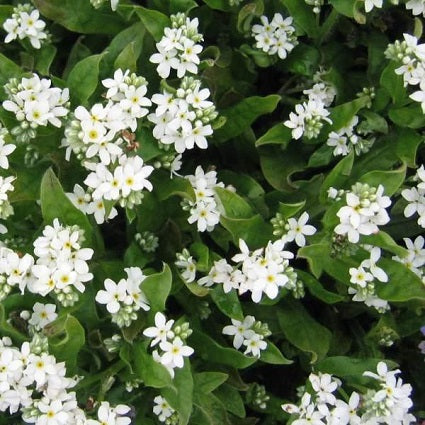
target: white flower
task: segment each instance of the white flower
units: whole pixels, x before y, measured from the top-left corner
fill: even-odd
[[[244,318],[243,322],[239,321],[235,319],[231,319],[233,325],[228,325],[223,328],[222,333],[225,335],[229,335],[234,337],[233,341],[233,345],[235,349],[239,349],[242,345],[244,340],[246,339],[247,331],[251,329],[255,322],[255,318],[249,315]]]
[[[306,242],[304,235],[312,235],[316,233],[316,228],[310,225],[306,224],[309,219],[309,215],[307,212],[303,212],[299,219],[291,218],[288,219],[288,230],[284,238],[285,241],[290,242],[294,240],[299,247],[305,246]]]
[[[32,325],[37,329],[42,329],[48,324],[54,321],[57,317],[56,309],[56,305],[52,304],[43,304],[36,302],[33,307],[33,312],[30,319],[28,323]]]
[[[157,417],[158,415],[158,420],[161,422],[165,422],[167,418],[168,418],[173,415],[175,411],[169,404],[166,399],[161,396],[156,396],[154,399],[154,403],[156,403],[153,408],[153,412]]]
[[[160,312],[155,313],[155,326],[147,328],[143,331],[143,335],[144,335],[150,338],[155,338],[151,341],[150,346],[154,346],[160,342],[163,342],[174,338],[174,332],[171,330],[174,323],[174,320],[167,321],[165,316]]]
[[[370,258],[362,261],[360,266],[364,268],[369,268],[370,271],[375,278],[382,282],[388,282],[388,276],[384,270],[376,265],[377,261],[381,258],[381,251],[379,247],[373,247],[370,252]]]
[[[425,2],[422,0],[409,0],[406,4],[406,9],[408,10],[412,10],[412,14],[416,16],[417,15],[424,14],[425,12]]]
[[[244,352],[245,355],[250,354],[255,357],[260,357],[261,351],[261,350],[265,350],[267,347],[267,342],[263,340],[263,336],[254,332],[255,331],[247,331],[246,335],[246,339],[245,339],[242,344],[246,346],[246,350]]]
[[[1,133],[0,136],[0,167],[4,169],[8,169],[9,168],[9,164],[7,156],[11,154],[16,149],[16,145],[12,144],[5,144],[5,140],[1,137]],[[0,130],[1,132],[1,127]]]
[[[193,354],[194,352],[193,348],[184,345],[182,340],[176,336],[172,342],[164,341],[160,342],[160,347],[164,352],[161,357],[161,363],[164,365],[172,365],[173,367],[182,368],[184,365],[184,357],[187,357]]]
[[[367,283],[372,281],[373,277],[371,273],[366,272],[363,268],[364,267],[360,267],[358,268],[350,268],[349,271],[351,278],[350,277],[350,282],[363,288],[367,286]]]
[[[99,290],[97,293],[95,298],[97,302],[101,304],[106,304],[107,311],[113,314],[118,312],[121,307],[121,302],[125,302],[128,296],[126,290],[126,280],[122,279],[117,283],[108,278],[104,282],[105,290]]]

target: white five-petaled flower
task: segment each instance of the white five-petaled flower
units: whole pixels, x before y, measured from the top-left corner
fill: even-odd
[[[157,344],[174,338],[174,332],[171,330],[175,320],[167,320],[165,316],[160,312],[155,313],[155,326],[147,328],[143,331],[143,335],[144,335],[150,338],[153,338],[149,346],[154,346]]]
[[[285,241],[290,242],[295,240],[295,243],[300,247],[305,246],[306,242],[304,235],[310,236],[316,233],[316,229],[313,225],[308,225],[309,215],[307,212],[303,212],[297,221],[295,218],[289,218],[287,224],[288,230],[286,234],[283,238]]]
[[[187,346],[186,347],[180,337],[175,337],[172,342],[164,341],[160,342],[160,347],[164,352],[161,357],[161,363],[166,366],[170,366],[180,368],[184,367],[184,357],[188,357],[194,353],[194,348]]]

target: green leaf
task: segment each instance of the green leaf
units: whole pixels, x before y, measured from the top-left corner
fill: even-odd
[[[137,342],[133,344],[133,351],[134,361],[133,368],[137,376],[141,379],[146,387],[161,388],[172,386],[172,380],[170,374],[164,366],[154,360],[151,354],[147,353],[147,348],[148,342]]]
[[[299,278],[304,284],[312,295],[318,299],[328,304],[334,304],[345,300],[345,296],[326,290],[319,281],[312,276],[310,274],[300,270],[295,270]]]
[[[201,272],[208,273],[210,270],[210,253],[208,247],[204,244],[199,242],[195,242],[190,245],[189,251],[195,257],[196,261],[196,269]]]
[[[57,51],[56,47],[50,44],[46,44],[37,52],[36,59],[36,63],[35,67],[37,71],[43,75],[48,75],[50,71],[50,67],[56,55]]]
[[[219,387],[228,379],[229,375],[225,373],[219,372],[201,372],[195,374],[193,378],[194,378],[194,387],[196,392],[199,392],[204,394],[208,394],[215,390],[215,389]]]
[[[101,70],[105,73],[101,75],[112,75],[114,63],[118,57],[126,48],[131,43],[135,43],[134,51],[138,52],[142,47],[146,31],[142,22],[137,22],[125,29],[115,36],[107,48],[102,52],[105,54],[101,63]]]
[[[167,16],[156,10],[145,8],[141,6],[135,6],[134,8],[139,18],[145,26],[147,31],[151,34],[155,41],[159,42],[164,33],[164,27],[171,27],[171,21]]]
[[[198,7],[198,4],[193,0],[170,0],[170,12],[171,14],[175,14],[179,12],[183,12],[187,13],[194,8]]]
[[[298,257],[306,259],[314,276],[318,279],[322,273],[323,269],[323,263],[322,259],[324,255],[328,255],[329,251],[329,247],[326,243],[316,244],[308,245],[299,249],[297,255]]]
[[[288,56],[285,60],[284,66],[289,72],[309,77],[311,77],[317,69],[320,61],[320,53],[318,49],[312,46],[303,43],[299,43]]]
[[[58,361],[65,361],[66,363],[68,373],[73,374],[77,372],[77,357],[79,352],[85,343],[85,333],[84,329],[78,320],[71,315],[65,315],[45,326],[43,333],[48,336],[49,342],[49,352],[55,356]]]
[[[84,232],[85,237],[89,245],[92,245],[92,227],[86,215],[75,207],[66,195],[59,181],[50,167],[45,173],[42,179],[41,184],[40,195],[42,215],[45,222],[51,224],[56,217],[60,223],[72,226],[73,225],[78,225]]]
[[[0,5],[0,25],[2,26],[6,19],[11,18],[11,16],[13,12],[14,6],[10,5]]]
[[[19,78],[23,75],[23,70],[19,66],[2,54],[0,52],[0,83],[3,87],[7,83],[10,78]],[[6,98],[2,93],[2,99]]]
[[[230,11],[232,8],[229,4],[228,0],[202,0],[204,3],[208,5],[211,9],[223,11]]]
[[[272,127],[262,136],[256,141],[256,147],[269,144],[276,144],[280,145],[285,148],[292,138],[291,131],[288,127],[284,126],[282,122]]]
[[[382,230],[381,229],[378,233],[370,235],[362,235],[362,242],[375,246],[382,248],[400,257],[404,257],[408,254],[408,250],[398,245],[390,235]]]
[[[271,342],[267,340],[267,347],[265,350],[261,351],[260,360],[265,363],[277,365],[286,365],[291,364],[294,362],[284,357],[280,350]]]
[[[327,165],[331,162],[334,157],[333,152],[333,148],[325,144],[321,146],[309,157],[308,167],[321,167]]]
[[[395,147],[395,151],[400,160],[406,163],[410,168],[416,168],[416,160],[417,150],[420,145],[424,142],[425,138],[413,130],[405,128],[396,128]]]
[[[246,415],[244,401],[239,391],[235,388],[229,385],[225,384],[219,388],[221,389],[214,394],[221,402],[226,410],[240,418],[244,418]]]
[[[248,3],[241,8],[238,14],[237,23],[237,28],[239,32],[245,33],[249,32],[252,26],[252,21],[254,17],[258,17],[262,15],[264,11],[264,5],[262,0],[255,0],[249,3]]]
[[[354,152],[352,151],[351,153],[338,162],[338,163],[326,177],[321,188],[319,197],[322,203],[326,202],[328,197],[327,192],[330,187],[334,187],[338,189],[343,188],[350,175],[353,166],[354,158]]]
[[[330,0],[331,5],[340,13],[347,17],[352,18],[354,17],[354,6],[355,0]]]
[[[141,52],[141,46],[136,46],[136,42],[133,41],[127,45],[124,49],[118,56],[115,61],[114,64],[115,69],[129,70],[134,73],[137,69],[137,60]]]
[[[349,380],[357,379],[362,376],[365,371],[369,371],[376,372],[377,364],[383,359],[367,358],[358,358],[342,356],[336,356],[334,357],[329,357],[321,361],[316,365],[318,370],[324,373],[328,373],[341,378],[345,378]],[[385,361],[390,367],[397,365],[393,362],[385,360]]]
[[[154,188],[155,193],[160,201],[166,200],[172,196],[177,195],[188,199],[193,202],[195,199],[195,194],[192,186],[188,179],[179,177],[173,177],[173,179],[170,179],[168,173],[155,172],[150,178]]]
[[[164,263],[162,272],[147,276],[143,281],[142,286],[142,290],[146,295],[149,301],[151,308],[153,312],[163,311],[165,308],[165,303],[168,296],[171,290],[172,280],[172,274],[170,269],[168,265]]]
[[[71,98],[74,99],[74,103],[79,105],[86,104],[89,98],[95,91],[98,83],[99,73],[99,64],[104,54],[97,54],[85,58],[76,64],[69,74],[67,80],[67,85],[70,91]]]
[[[119,352],[119,356],[121,360],[125,363],[129,370],[131,374],[133,374],[133,370],[131,362],[131,348],[129,344],[126,344],[122,346]]]
[[[386,171],[376,170],[378,171],[371,171],[363,175],[359,180],[360,182],[369,184],[371,186],[378,187],[381,183],[384,187],[384,194],[388,196],[392,196],[400,187],[403,183],[406,175],[406,166],[404,163],[400,168],[396,170]]]
[[[422,111],[420,104],[415,102],[405,107],[395,108],[391,108],[388,113],[388,115],[392,122],[396,124],[401,127],[405,127],[415,129],[422,129],[425,125],[425,116]]]
[[[278,212],[286,219],[287,219],[292,217],[304,208],[306,201],[302,201],[297,203],[292,204],[288,204],[280,202],[279,203]]]
[[[227,316],[227,317],[241,321],[243,321],[244,317],[241,305],[238,297],[235,291],[230,291],[229,293],[225,293],[221,285],[217,285],[210,293],[212,299],[221,312]]]
[[[115,34],[124,28],[125,24],[117,14],[94,9],[90,3],[85,0],[33,0],[35,6],[40,12],[44,16],[51,20],[56,22],[71,31],[79,33],[92,34]]]
[[[391,97],[394,104],[398,105],[403,103],[407,96],[403,81],[403,76],[395,74],[395,70],[399,66],[394,62],[390,62],[385,68],[382,73],[380,79],[380,85],[385,88]]]
[[[225,212],[225,215],[229,218],[248,218],[253,217],[254,213],[250,205],[240,196],[236,193],[224,188],[216,187],[214,190],[220,200]]]
[[[354,100],[337,106],[333,108],[330,114],[330,118],[332,122],[331,128],[336,131],[344,127],[348,126],[351,121],[358,111],[366,106],[370,100],[368,96],[364,96]]]
[[[320,324],[312,318],[304,307],[298,302],[292,301],[288,302],[283,301],[283,306],[277,313],[278,320],[280,327],[288,341],[300,350],[311,354],[311,363],[315,363],[325,357],[329,349],[332,336],[329,330]]]
[[[265,246],[272,237],[272,227],[270,223],[266,223],[262,217],[258,214],[248,219],[233,219],[223,216],[220,217],[220,222],[224,228],[226,228],[232,235],[234,243],[238,244],[239,239],[243,239],[252,249],[256,249]]]
[[[174,388],[162,388],[161,393],[169,403],[171,407],[177,411],[179,418],[179,424],[183,425],[187,425],[191,415],[193,403],[192,404],[193,394],[193,379],[189,360],[186,357],[184,367],[180,369],[175,369],[175,376],[173,380]]]
[[[404,302],[416,299],[425,300],[425,287],[418,276],[401,263],[386,258],[382,258],[379,263],[389,276],[389,281],[386,283],[378,283],[376,289],[379,297],[385,300],[393,302]]]
[[[216,395],[210,394],[196,393],[194,396],[194,412],[191,418],[191,425],[232,425],[223,404]]]
[[[9,318],[2,303],[0,303],[0,327],[1,335],[7,336],[20,343],[27,341],[27,336],[22,333],[17,329],[9,323]]]
[[[194,328],[194,331],[190,338],[191,347],[194,347],[196,354],[204,361],[230,366],[239,369],[244,369],[256,362],[256,358],[246,356],[240,352],[232,348],[226,348],[219,345],[216,341],[206,334]]]
[[[316,38],[318,34],[318,29],[315,15],[313,12],[312,7],[308,5],[304,2],[300,2],[299,0],[281,0],[281,3],[286,7],[288,11],[290,16],[292,16],[297,27],[301,28],[310,38]]]
[[[255,96],[246,98],[237,104],[229,108],[222,110],[221,113],[226,119],[224,126],[215,131],[215,136],[218,141],[223,142],[242,134],[259,116],[273,112],[277,106],[281,96],[275,95],[268,95],[270,96],[263,97]]]

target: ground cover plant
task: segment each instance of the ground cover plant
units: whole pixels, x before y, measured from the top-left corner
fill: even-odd
[[[367,424],[415,424],[425,419],[425,249],[424,245],[425,209],[424,129],[425,125],[425,44],[421,44],[425,0],[56,0],[10,1],[1,1],[0,102],[0,424],[77,425],[139,425]]]

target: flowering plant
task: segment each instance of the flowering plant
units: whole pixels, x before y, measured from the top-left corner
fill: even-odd
[[[413,424],[425,419],[424,355],[425,313],[425,171],[424,166],[425,44],[421,42],[425,0],[24,0],[1,2],[0,109],[0,424],[25,423],[40,425],[206,425],[294,424],[298,425]]]

